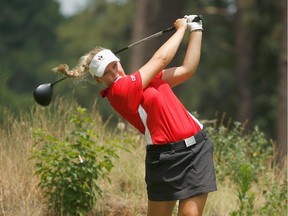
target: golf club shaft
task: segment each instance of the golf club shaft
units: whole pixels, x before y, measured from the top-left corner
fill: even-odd
[[[117,54],[132,47],[141,43],[145,41],[147,41],[160,36],[165,33],[171,31],[175,29],[175,27],[173,26],[170,27],[164,30],[149,36],[145,38],[131,44],[126,47],[123,48],[113,53],[116,54]]]
[[[66,76],[50,84],[52,85],[52,86],[59,82],[63,81],[65,79],[69,77]]]
[[[145,41],[147,41],[160,36],[164,34],[165,33],[175,30],[175,28],[176,27],[172,26],[166,29],[149,36],[145,38],[131,44],[126,47],[123,48],[113,53],[115,54],[115,55],[128,49]],[[52,84],[52,85],[56,85],[55,84],[64,80],[69,77],[64,77],[58,80],[53,83]],[[197,18],[196,16],[192,22],[197,22],[203,19],[199,16],[197,16]]]

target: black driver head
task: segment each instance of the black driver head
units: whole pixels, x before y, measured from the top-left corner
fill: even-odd
[[[42,84],[38,86],[35,90],[33,94],[34,98],[38,104],[42,105],[43,106],[48,106],[50,103],[52,98],[53,92],[53,87],[51,83],[46,83],[48,84]]]

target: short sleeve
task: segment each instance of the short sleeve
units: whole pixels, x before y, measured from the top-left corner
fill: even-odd
[[[141,102],[143,95],[142,82],[140,73],[139,74],[139,71],[136,72],[120,79],[116,82],[113,85],[110,89],[107,96],[112,106],[117,109],[117,108],[121,110],[124,109],[129,109],[125,111],[136,112],[138,109],[139,105]]]

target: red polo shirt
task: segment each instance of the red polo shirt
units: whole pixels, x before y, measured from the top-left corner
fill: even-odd
[[[137,70],[135,73],[119,79],[108,88],[107,88],[100,93],[102,97],[107,97],[112,107],[125,119],[141,132],[145,137],[148,144],[163,144],[182,140],[196,134],[203,126],[193,115],[189,113],[173,92],[170,86],[165,81],[161,79],[162,75],[162,72],[155,77],[145,89],[142,89],[142,82],[140,73]]]

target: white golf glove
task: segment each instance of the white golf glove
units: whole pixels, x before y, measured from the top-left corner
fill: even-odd
[[[193,20],[199,15],[186,15],[183,17],[187,19],[187,26],[190,31],[191,32],[197,30],[202,30],[203,32],[202,21],[203,20],[196,21],[198,22],[193,22]]]

